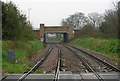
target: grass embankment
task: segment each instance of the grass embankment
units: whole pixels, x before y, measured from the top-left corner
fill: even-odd
[[[120,49],[118,47],[118,39],[114,39],[110,40],[97,38],[87,38],[79,39],[80,38],[76,39],[70,42],[70,44],[83,47],[88,49],[93,50],[97,52],[99,52],[114,59],[115,60],[120,60],[120,54],[119,56]]]
[[[2,67],[4,71],[4,73],[24,73],[22,72],[29,70],[32,65],[29,61],[35,53],[36,55],[37,53],[37,52],[41,51],[41,50],[44,46],[44,44],[38,40],[34,40],[36,41],[2,41]],[[12,63],[8,62],[8,50],[15,50],[15,61]]]

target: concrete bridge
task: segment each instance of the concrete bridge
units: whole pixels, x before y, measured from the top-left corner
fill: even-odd
[[[44,24],[40,24],[40,33],[39,31],[40,35],[40,40],[44,41],[45,43],[46,41],[46,34],[51,33],[56,33],[57,34],[58,33],[63,34],[64,42],[66,42],[68,40],[73,38],[73,24],[69,24],[67,27],[59,26],[45,26]]]

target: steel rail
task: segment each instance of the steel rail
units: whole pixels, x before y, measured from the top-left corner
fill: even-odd
[[[88,53],[89,52],[86,52],[76,47],[69,45],[67,46],[69,46],[82,52],[96,59],[101,62],[105,65],[109,67],[115,71],[120,72],[120,69],[119,69],[113,65],[101,59],[100,58]]]
[[[57,65],[54,77],[54,81],[58,81],[59,79],[60,68],[61,62],[61,49],[60,48],[56,46],[58,49],[58,58]]]
[[[52,51],[53,47],[49,48],[49,50],[47,54],[39,61],[35,64],[35,66],[31,68],[28,72],[22,75],[17,81],[21,81],[25,79],[30,73],[35,72],[38,67],[40,66],[50,53]]]
[[[72,50],[72,49],[67,46],[62,44],[63,46],[67,48],[73,53],[78,57],[76,58],[79,58],[87,69],[92,72],[93,72],[96,77],[97,77],[99,81],[104,81],[104,79],[102,79],[102,78],[98,73],[94,71],[88,63],[83,60],[85,59],[81,58],[77,53],[76,55],[76,52]]]

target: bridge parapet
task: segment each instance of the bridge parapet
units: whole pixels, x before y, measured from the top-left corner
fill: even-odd
[[[49,31],[52,32],[50,31],[57,32],[55,31],[64,32],[66,31],[66,33],[68,29],[69,28],[60,26],[56,27],[52,26],[54,27],[49,26],[51,27],[44,27],[45,32],[46,31]]]

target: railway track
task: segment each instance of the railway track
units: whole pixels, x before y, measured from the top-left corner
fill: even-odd
[[[53,48],[52,46],[50,49],[49,47],[48,53],[39,61],[33,66],[35,67],[32,67],[28,72],[24,72],[26,73],[22,75],[17,81],[21,81],[25,79],[30,73],[35,72],[38,68],[43,62],[45,59],[46,61],[46,59],[52,50]]]
[[[120,72],[120,70],[115,67],[116,66],[110,65],[110,64],[106,62],[101,60],[101,59],[90,54],[84,51],[73,46],[67,45],[63,44],[65,45],[61,44],[50,44],[50,46],[51,46],[48,51],[42,59],[36,63],[34,67],[32,67],[29,71],[24,73],[17,81],[22,81],[28,76],[32,73],[36,71],[43,63],[45,60],[48,60],[47,57],[51,57],[49,55],[53,56],[52,55],[56,54],[54,55],[58,54],[56,59],[54,60],[56,60],[55,67],[51,72],[51,74],[53,70],[53,74],[54,73],[52,77],[54,78],[51,80],[55,81],[59,81],[59,79],[61,79],[60,75],[60,71],[66,71],[66,70],[63,70],[63,68],[67,68],[70,66],[66,67],[65,67],[61,64],[63,63],[64,65],[62,57],[64,53],[64,52],[60,50],[64,50],[62,49],[66,50],[66,49],[70,52],[72,53],[68,55],[71,55],[71,57],[73,56],[73,59],[76,59],[77,60],[72,63],[74,63],[78,61],[78,63],[77,67],[79,66],[80,70],[82,66],[82,70],[86,73],[91,73],[95,75],[97,77],[94,77],[100,81],[104,81],[104,80],[94,68],[97,66],[93,67],[92,63],[93,64],[98,65],[94,63],[95,60],[106,66],[116,72]],[[85,81],[84,80],[83,77],[79,69],[79,74],[81,78],[81,80]],[[58,50],[53,54],[53,52],[50,51],[54,51],[54,48]],[[89,58],[91,58],[87,61],[90,61],[88,62],[85,60],[87,59]],[[82,56],[78,53],[81,53],[82,52],[83,53]],[[71,60],[72,58],[70,58],[67,60]],[[72,71],[71,72],[73,71],[69,69],[70,70],[67,70],[68,71]],[[81,65],[79,65],[79,62],[80,62]],[[68,53],[66,52],[65,52],[66,54]],[[73,73],[72,73],[73,75],[75,74]],[[92,59],[91,61],[90,59],[91,59]],[[95,59],[94,61],[93,59]],[[74,66],[73,64],[72,66]],[[61,45],[61,46],[59,46],[60,45]],[[62,47],[61,47],[62,46],[64,46]],[[71,65],[71,62],[70,63]]]
[[[71,47],[72,47],[72,48],[84,53],[85,54],[87,54],[89,56],[93,59],[94,59],[99,62],[103,65],[110,69],[111,69],[113,70],[111,71],[120,72],[120,69],[119,69],[111,64],[107,62],[104,60],[100,59],[100,58],[88,53],[89,52],[86,52],[80,49],[70,45],[67,46]]]
[[[83,72],[88,73],[87,69],[85,67],[82,63],[77,56],[75,56],[73,52],[72,52],[67,48],[62,45],[58,44],[58,45],[62,50],[62,56],[61,61],[62,59],[61,64],[61,71],[70,71],[74,74],[81,74],[82,72],[85,73]],[[77,57],[77,58],[76,59],[76,57]]]
[[[60,70],[61,56],[61,49],[58,47],[52,44],[51,46],[52,46],[49,50],[47,54],[39,61],[38,60],[37,64],[33,67],[27,72],[20,77],[17,81],[23,81],[27,76],[33,72],[35,72],[38,68],[43,62],[44,61],[46,60],[53,48],[54,49],[53,47],[55,47],[53,46],[57,47],[58,51],[58,57],[57,64],[54,74],[53,81],[58,81],[59,77]]]
[[[97,73],[99,72],[97,72],[93,69],[94,68],[90,66],[84,59],[84,58],[79,55],[75,50],[79,50],[86,54],[84,51],[72,46],[65,45],[61,44],[64,46],[72,52],[76,57],[77,58],[81,61],[88,71],[93,73],[99,81],[104,81],[104,79]],[[111,65],[105,62],[105,65],[109,66],[110,67],[115,71],[120,72],[119,69],[118,69],[115,67],[114,67]],[[104,62],[103,60],[102,65]],[[93,56],[92,56],[93,58],[95,57]],[[71,47],[72,47],[72,48],[71,49]],[[74,49],[74,50],[73,51],[73,49]],[[87,52],[87,54],[88,54],[88,53]],[[83,54],[83,56],[84,56],[84,55]],[[96,56],[96,58],[97,58],[97,57]],[[99,57],[99,59],[100,59],[100,58]],[[101,62],[101,61],[100,60],[100,62]],[[108,64],[109,65],[107,65],[107,64]]]
[[[57,46],[58,50],[58,58],[57,65],[54,77],[54,81],[58,81],[59,79],[60,70],[61,64],[61,49],[58,47]]]

